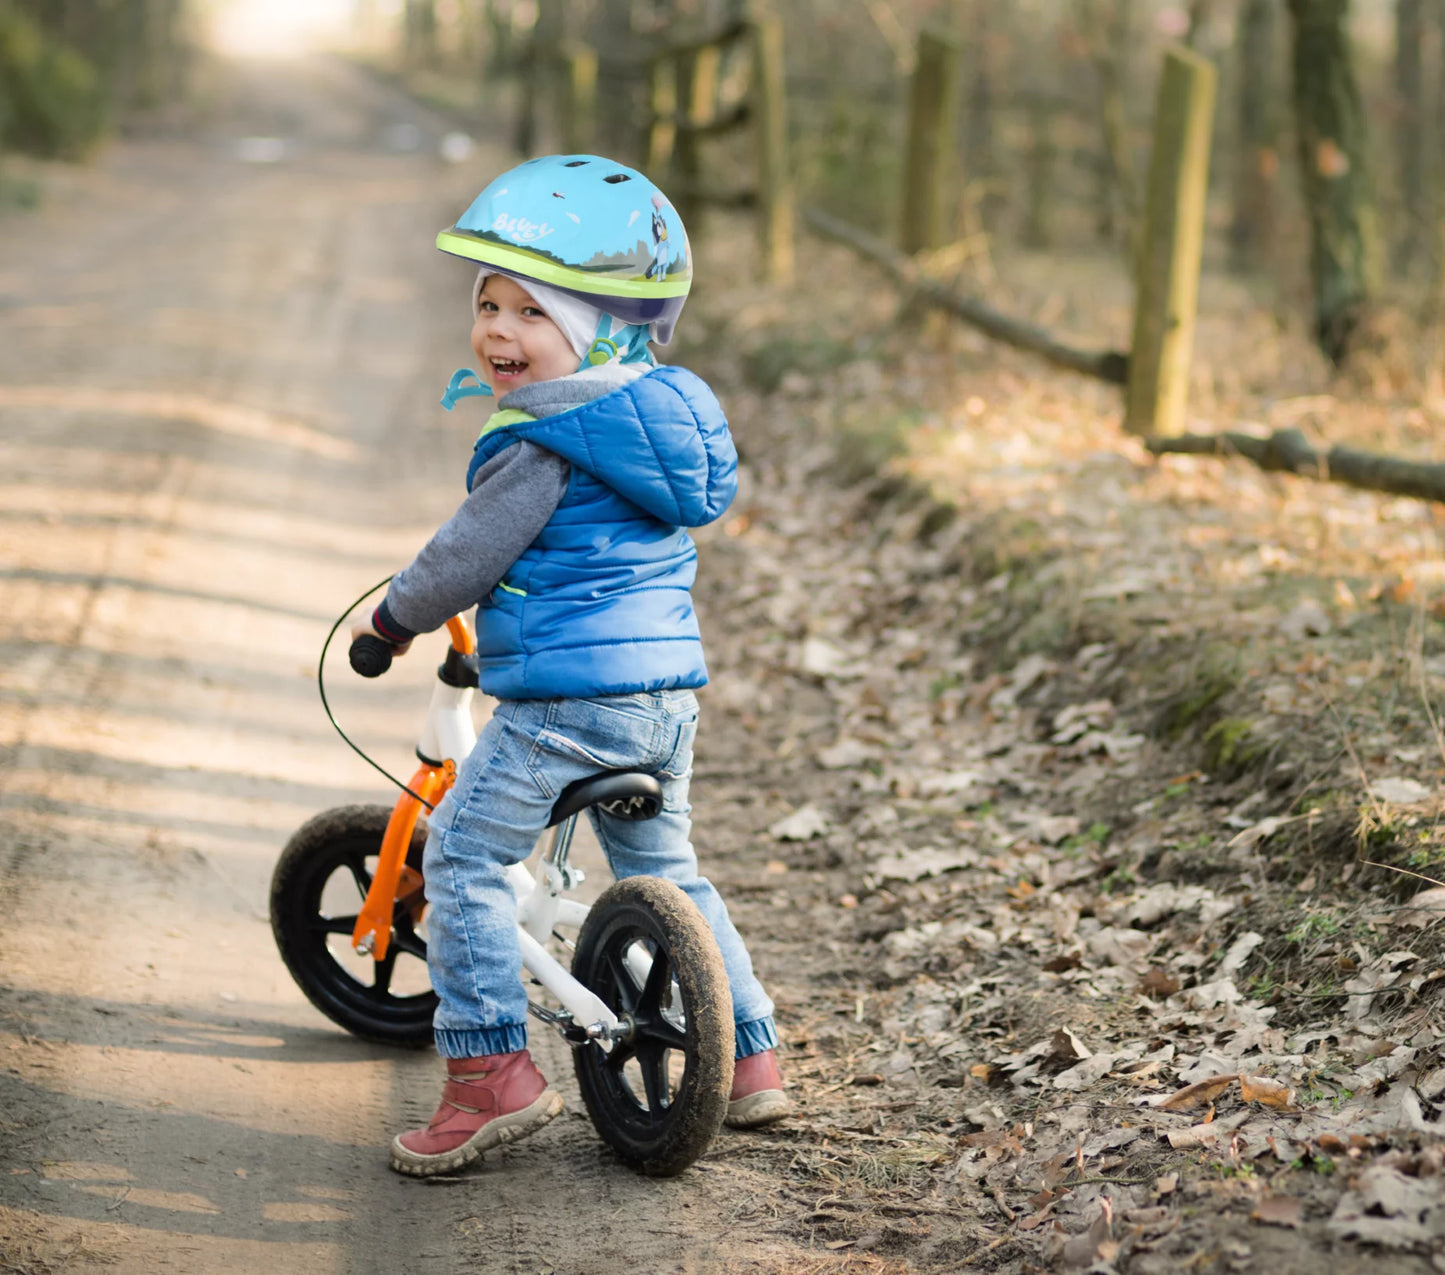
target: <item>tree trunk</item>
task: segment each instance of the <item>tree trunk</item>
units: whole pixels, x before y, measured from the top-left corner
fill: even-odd
[[[436,65],[438,50],[438,33],[435,0],[406,0],[403,18],[403,56],[408,67],[432,67]]]
[[[1101,238],[1114,239],[1119,231],[1116,210],[1122,214],[1124,239],[1130,255],[1137,222],[1138,195],[1125,108],[1125,89],[1132,24],[1132,0],[1075,0],[1080,28],[1089,45],[1099,82],[1099,103],[1105,159],[1099,170],[1097,230]]]
[[[1423,85],[1423,48],[1426,30],[1424,0],[1396,0],[1396,41],[1395,64],[1396,107],[1395,134],[1402,221],[1393,256],[1395,270],[1406,273],[1420,252],[1428,219],[1425,171],[1425,111]]]
[[[998,50],[1002,37],[996,26],[992,0],[978,0],[973,7],[971,23],[958,22],[954,29],[966,33],[970,73],[964,89],[967,104],[963,152],[965,173],[983,186],[978,202],[978,220],[984,230],[992,229],[998,220],[1003,202],[999,193],[999,166],[996,139],[995,110],[995,79]]]
[[[1274,90],[1278,34],[1275,0],[1247,0],[1240,15],[1236,43],[1239,53],[1238,139],[1233,212],[1230,237],[1232,261],[1236,268],[1253,267],[1266,257],[1274,245],[1275,209],[1279,164],[1279,118]]]
[[[541,116],[555,100],[555,89],[564,29],[564,14],[561,0],[539,0],[536,20],[532,31],[527,55],[522,65],[523,80],[515,141],[515,149],[526,158],[540,150],[545,127]]]
[[[608,109],[600,110],[594,126],[595,144],[602,153],[637,162],[645,152],[647,131],[645,98],[648,81],[647,55],[654,42],[638,29],[638,7],[629,0],[597,0],[587,36],[598,57],[597,100],[608,105]]]
[[[1337,365],[1347,360],[1351,338],[1373,296],[1377,272],[1377,222],[1367,166],[1365,121],[1352,64],[1347,25],[1349,0],[1288,0],[1293,22],[1293,96],[1305,201],[1310,227],[1316,339],[1323,352]]]

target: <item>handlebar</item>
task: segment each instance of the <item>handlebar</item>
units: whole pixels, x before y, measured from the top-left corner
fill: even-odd
[[[375,678],[387,672],[393,660],[393,647],[380,638],[369,634],[364,634],[352,641],[349,651],[349,659],[352,669],[358,674],[367,678]]]

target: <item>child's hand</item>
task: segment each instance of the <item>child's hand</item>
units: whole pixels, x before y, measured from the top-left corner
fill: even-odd
[[[368,619],[354,624],[351,629],[351,639],[354,643],[361,636],[369,635],[379,639],[391,646],[394,655],[400,656],[406,654],[411,645],[411,640],[400,644],[392,643],[375,629]]]

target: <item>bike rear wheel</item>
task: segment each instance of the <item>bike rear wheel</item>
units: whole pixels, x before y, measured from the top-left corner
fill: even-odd
[[[432,1043],[432,1016],[438,1001],[426,971],[426,941],[422,924],[421,863],[425,840],[424,828],[414,831],[395,907],[389,950],[383,961],[360,955],[351,948],[351,934],[371,880],[391,810],[383,806],[357,805],[325,811],[299,828],[281,854],[272,877],[270,916],[278,949],[290,973],[312,1004],[331,1020],[364,1040],[416,1048]]]
[[[629,1165],[650,1176],[675,1176],[704,1153],[722,1125],[732,1081],[734,1042],[731,996],[723,963],[711,931],[692,901],[673,883],[650,877],[631,877],[609,887],[592,907],[577,940],[571,972],[631,1028],[625,1037],[607,1044],[592,1041],[575,1049],[574,1062],[582,1097],[599,1136]]]

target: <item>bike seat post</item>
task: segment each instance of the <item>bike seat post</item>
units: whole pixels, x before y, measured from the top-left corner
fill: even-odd
[[[548,887],[554,894],[569,890],[584,879],[582,872],[569,866],[570,849],[578,816],[573,815],[552,828],[548,846],[544,853],[543,861]]]

